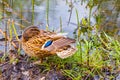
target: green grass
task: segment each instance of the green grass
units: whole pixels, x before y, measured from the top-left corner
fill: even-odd
[[[108,36],[105,33],[102,35],[106,36],[103,38],[107,39],[106,44],[109,45],[109,49],[110,49],[112,50],[108,50],[108,48],[105,48],[103,42],[99,41],[101,36],[99,37],[98,35],[94,35],[95,39],[94,37],[93,40],[94,42],[89,43],[92,48],[90,49],[89,50],[90,54],[89,52],[89,65],[88,67],[87,61],[87,57],[88,53],[87,52],[88,42],[87,40],[83,40],[86,42],[81,42],[82,48],[81,46],[82,50],[81,52],[80,46],[78,43],[77,47],[78,45],[78,51],[72,56],[66,59],[61,59],[56,56],[52,57],[54,56],[48,58],[48,62],[46,63],[45,61],[44,65],[47,65],[46,69],[49,70],[51,69],[49,68],[54,66],[53,65],[55,66],[57,70],[61,70],[62,69],[63,74],[69,77],[73,80],[75,80],[84,79],[86,75],[87,77],[88,75],[88,79],[90,76],[94,77],[96,75],[100,75],[98,76],[104,77],[105,75],[106,74],[102,71],[105,69],[107,69],[111,72],[110,73],[115,69],[113,68],[120,69],[116,67],[120,66],[119,65],[120,61],[119,56],[120,58],[120,49],[119,47],[120,43],[114,39],[112,39],[112,38]],[[81,58],[80,51],[82,54],[82,64],[81,62]],[[114,61],[117,64],[113,65]],[[52,62],[52,66],[51,64]]]

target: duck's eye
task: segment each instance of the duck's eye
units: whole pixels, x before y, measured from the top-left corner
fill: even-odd
[[[45,42],[44,47],[45,48],[51,45],[53,41],[51,40],[49,40]]]

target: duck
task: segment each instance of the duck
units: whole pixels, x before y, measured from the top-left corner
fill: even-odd
[[[67,58],[73,55],[77,50],[77,49],[74,44],[75,44],[76,40],[68,37],[67,38],[66,33],[57,33],[45,30],[40,29],[36,26],[32,25],[33,26],[30,26],[24,29],[22,36],[21,43],[22,41],[22,48],[23,50],[28,56],[33,57],[39,58],[42,59],[46,57],[53,56],[51,55],[56,55],[61,58],[63,58],[61,59]]]

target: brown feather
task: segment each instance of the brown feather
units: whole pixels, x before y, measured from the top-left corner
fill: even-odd
[[[66,38],[61,38],[55,41],[53,41],[52,45],[51,45],[46,48],[43,49],[50,51],[55,51],[59,49],[69,45],[76,42],[75,41],[74,39]]]

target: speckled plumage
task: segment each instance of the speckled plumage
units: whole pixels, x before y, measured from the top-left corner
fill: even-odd
[[[75,53],[76,49],[75,47],[74,47],[70,45],[76,42],[74,41],[76,40],[68,38],[53,32],[43,30],[39,30],[38,27],[34,26],[29,26],[31,27],[26,28],[23,33],[22,38],[22,47],[25,52],[26,53],[30,56],[34,57],[43,58],[48,56],[57,54],[60,58],[66,58],[70,56]],[[44,47],[44,45],[45,45],[47,41],[50,41],[48,40],[52,41],[52,44],[48,44],[51,46]]]

